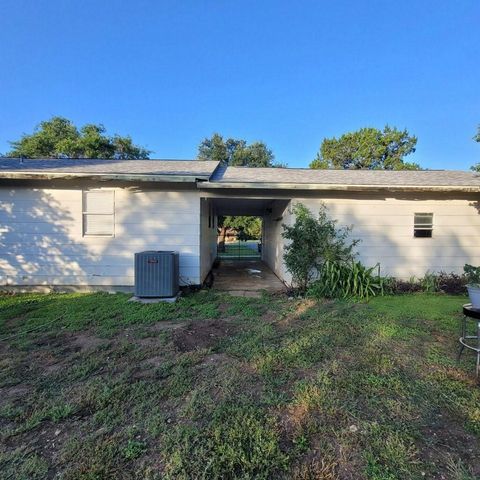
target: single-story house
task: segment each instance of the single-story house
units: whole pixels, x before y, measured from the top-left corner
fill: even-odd
[[[292,205],[300,201],[316,212],[322,201],[339,225],[353,225],[352,236],[361,240],[358,249],[360,260],[371,266],[379,262],[383,273],[402,278],[422,275],[429,271],[461,272],[465,263],[480,265],[480,174],[460,171],[359,171],[228,167],[213,161],[67,159],[23,159],[1,158],[0,166],[0,286],[52,286],[121,289],[131,289],[134,283],[134,253],[146,250],[177,250],[180,254],[180,284],[201,284],[208,274],[216,257],[217,216],[222,215],[257,215],[263,217],[262,260],[283,280],[289,282],[290,278],[283,264],[282,224],[293,222]]]

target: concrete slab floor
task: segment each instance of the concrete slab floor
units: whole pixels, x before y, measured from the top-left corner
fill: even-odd
[[[285,286],[266,264],[257,260],[221,260],[219,266],[213,270],[214,280],[213,285],[213,289],[228,292],[233,295],[240,296],[248,296],[253,297],[261,295],[261,291],[275,292],[284,291]]]

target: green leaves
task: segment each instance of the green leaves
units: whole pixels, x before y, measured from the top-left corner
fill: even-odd
[[[357,131],[344,134],[339,138],[324,139],[315,160],[310,164],[310,168],[319,169],[370,169],[393,170],[416,170],[420,169],[419,165],[412,163],[405,162],[404,157],[414,152],[417,141],[416,136],[410,136],[407,130],[400,131],[387,125],[382,131],[375,128],[363,128]]]
[[[467,283],[475,285],[480,285],[480,266],[476,267],[465,263],[464,268],[464,273],[467,279]]]
[[[295,285],[301,292],[305,292],[311,281],[316,278],[323,265],[326,261],[346,261],[353,260],[354,254],[353,249],[359,240],[347,240],[352,228],[346,227],[337,227],[336,222],[328,217],[325,205],[321,205],[317,219],[306,206],[300,203],[294,206],[295,222],[293,226],[283,225],[282,237],[291,241],[285,248],[284,259],[286,268],[291,274]]]
[[[318,298],[326,297],[331,298],[355,298],[368,300],[371,296],[382,295],[384,292],[386,279],[380,276],[379,271],[379,265],[370,268],[366,267],[359,262],[354,262],[326,261],[322,266],[319,277],[310,287],[308,291],[310,296]]]
[[[480,126],[478,126],[476,135],[473,138],[473,140],[479,143],[480,143]],[[480,172],[480,163],[478,163],[470,168],[473,171]]]
[[[230,138],[224,140],[222,135],[216,133],[210,138],[205,138],[200,144],[198,150],[198,160],[211,160],[218,161],[233,166],[260,167],[274,167],[274,153],[262,142],[255,142],[249,145],[245,140],[241,140]]]
[[[87,124],[79,129],[69,120],[63,117],[57,116],[47,121],[42,121],[32,134],[25,134],[17,141],[10,142],[13,150],[7,156],[33,158],[66,156],[70,158],[135,159],[145,159],[149,157],[150,151],[134,144],[129,136],[122,137],[118,135],[107,136],[105,127],[100,124]]]

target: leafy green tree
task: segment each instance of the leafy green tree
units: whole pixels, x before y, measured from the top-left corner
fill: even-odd
[[[274,156],[271,150],[262,142],[256,142],[249,144],[244,140],[230,138],[224,139],[222,135],[215,133],[209,138],[205,138],[199,145],[197,158],[200,160],[215,160],[227,165],[235,166],[256,167],[276,167],[281,165],[274,163]],[[225,216],[219,218],[218,247],[219,251],[225,251],[225,238],[227,229],[232,228],[238,231],[242,231],[250,238],[260,238],[261,234],[261,220],[259,217],[245,216]]]
[[[473,138],[475,141],[480,143],[480,126],[478,126],[476,135]],[[478,163],[470,168],[474,171],[480,172],[480,163]]]
[[[232,229],[244,232],[247,238],[252,239],[260,239],[262,230],[262,221],[260,217],[250,216],[220,216],[218,220],[218,249],[221,253],[225,251],[225,243],[226,233],[228,229]]]
[[[40,158],[44,157],[95,158],[110,159],[114,158],[121,159],[145,159],[149,158],[150,151],[142,147],[135,145],[130,137],[117,135],[107,136],[104,125],[87,124],[79,129],[69,120],[63,117],[57,116],[40,123],[32,134],[24,134],[19,140],[11,142],[12,149],[7,155],[11,157]]]
[[[260,167],[274,167],[274,156],[271,150],[262,142],[255,142],[249,145],[245,140],[241,140],[230,138],[224,139],[222,135],[216,133],[210,138],[205,138],[200,144],[198,148],[198,160],[215,160],[233,166]]]
[[[347,133],[338,138],[324,139],[316,158],[310,163],[310,168],[317,169],[370,169],[393,170],[420,170],[419,164],[405,162],[404,157],[414,152],[417,141],[417,137],[409,135],[407,130],[400,131],[387,125],[381,130],[374,128],[363,128],[357,131]]]
[[[305,293],[310,283],[315,280],[326,262],[345,262],[353,260],[355,255],[353,250],[358,241],[348,239],[352,227],[337,227],[336,222],[328,217],[326,205],[321,205],[317,218],[304,204],[298,203],[294,207],[295,222],[291,226],[283,224],[282,237],[289,240],[283,256],[287,271],[291,273],[293,282],[301,293]]]

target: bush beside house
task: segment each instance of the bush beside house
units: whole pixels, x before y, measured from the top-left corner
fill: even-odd
[[[452,294],[456,295],[465,294],[468,277],[467,272],[462,275],[444,272],[434,273],[428,272],[421,278],[412,277],[408,281],[380,275],[380,264],[370,267],[366,266],[356,259],[355,247],[360,241],[349,237],[353,227],[338,227],[336,221],[328,217],[326,205],[322,205],[316,218],[304,204],[299,203],[294,206],[295,222],[292,226],[284,224],[282,236],[291,242],[285,247],[284,260],[286,268],[292,276],[293,287],[297,293],[318,298],[352,298],[367,299],[372,296],[390,294],[414,293],[419,292]]]

